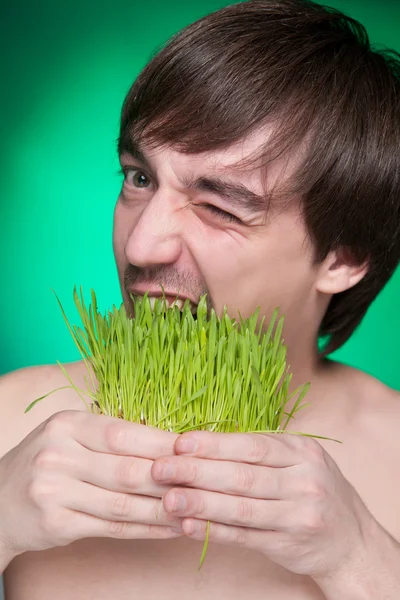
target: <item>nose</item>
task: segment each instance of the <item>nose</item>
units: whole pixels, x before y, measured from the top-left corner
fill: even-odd
[[[126,257],[130,264],[143,268],[158,265],[175,263],[178,259],[182,250],[179,222],[179,207],[175,201],[159,189],[153,196],[145,208],[136,219],[125,248]]]

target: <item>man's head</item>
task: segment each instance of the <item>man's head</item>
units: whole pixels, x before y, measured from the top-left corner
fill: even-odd
[[[330,336],[327,352],[337,348],[349,337],[399,262],[400,182],[400,59],[395,53],[373,52],[363,26],[333,10],[299,0],[255,0],[230,6],[204,18],[183,30],[146,66],[127,95],[122,111],[119,151],[126,178],[115,212],[114,246],[122,286],[155,290],[160,282],[168,290],[196,300],[205,291],[218,313],[226,303],[230,313],[250,314],[258,304],[265,315],[278,305],[286,316],[286,339],[295,344],[315,342],[317,334]]]

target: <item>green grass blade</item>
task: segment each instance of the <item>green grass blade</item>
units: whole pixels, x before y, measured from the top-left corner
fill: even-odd
[[[207,552],[209,543],[209,539],[210,521],[207,522],[206,531],[206,535],[199,564],[198,571],[200,570],[203,565]]]

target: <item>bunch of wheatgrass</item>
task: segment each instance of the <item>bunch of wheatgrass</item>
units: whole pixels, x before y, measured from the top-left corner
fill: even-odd
[[[155,299],[153,307],[146,293],[142,299],[132,297],[134,318],[129,318],[123,304],[119,309],[115,306],[104,315],[99,313],[95,292],[91,292],[91,304],[87,308],[81,288],[79,296],[75,287],[74,300],[84,327],[71,326],[57,297],[58,302],[67,325],[87,367],[86,390],[77,388],[62,365],[58,362],[71,385],[66,388],[73,388],[91,411],[179,433],[197,429],[205,429],[217,432],[283,432],[299,408],[310,384],[302,385],[290,394],[289,389],[292,377],[286,362],[286,349],[282,339],[283,317],[279,319],[277,309],[266,327],[263,318],[259,321],[259,307],[250,318],[236,320],[228,317],[226,306],[220,319],[212,308],[208,315],[206,296],[202,297],[197,307],[197,315],[192,314],[188,299],[181,310],[176,304],[168,307],[165,297]],[[207,552],[208,534],[200,561],[200,567]],[[48,394],[29,404],[27,411]],[[88,404],[84,397],[90,398],[92,402]]]

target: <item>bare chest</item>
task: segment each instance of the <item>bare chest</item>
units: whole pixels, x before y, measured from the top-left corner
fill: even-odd
[[[28,553],[19,557],[12,562],[6,572],[5,579],[6,600],[31,600],[35,598],[42,600],[66,600],[113,599],[118,600],[155,599],[194,600],[217,598],[221,600],[289,600],[324,600],[322,593],[310,578],[298,576],[268,561],[261,555],[245,550],[210,545],[207,557],[202,569],[198,573],[198,562],[201,552],[201,545],[190,540],[156,541],[120,541],[104,539],[79,541],[67,547],[44,552]]]

